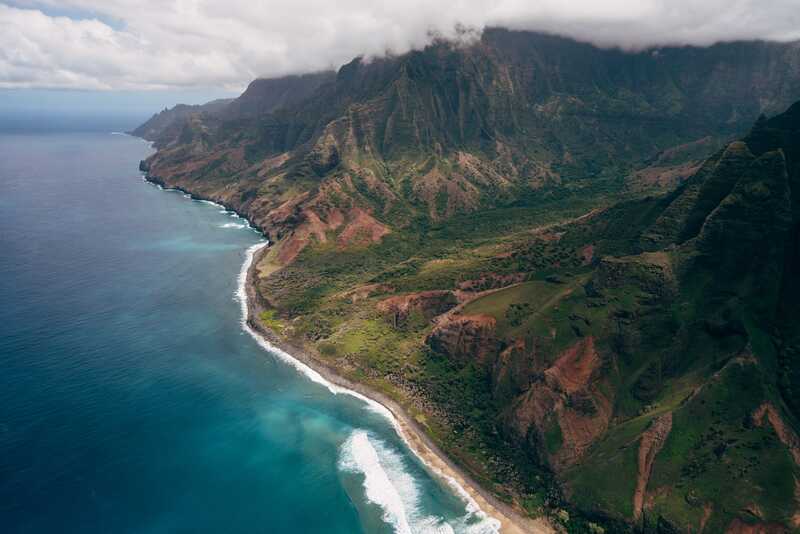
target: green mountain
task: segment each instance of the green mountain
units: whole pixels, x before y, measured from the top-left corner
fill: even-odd
[[[261,321],[281,341],[342,375],[393,397],[455,461],[513,507],[533,515],[547,514],[570,531],[779,532],[799,527],[800,367],[794,361],[800,347],[800,282],[800,103],[767,120],[800,99],[800,45],[753,42],[622,52],[539,34],[490,29],[476,44],[439,43],[402,56],[351,62],[337,72],[254,83],[242,97],[216,110],[199,110],[173,119],[157,140],[159,151],[142,164],[151,180],[221,202],[245,215],[274,242],[257,262]]]
[[[688,531],[780,532],[797,525],[797,481],[800,444],[797,434],[797,400],[798,300],[796,273],[800,272],[800,203],[800,106],[798,102],[782,115],[758,122],[743,141],[734,142],[707,160],[700,170],[669,195],[619,204],[585,222],[566,229],[559,241],[569,247],[589,246],[596,256],[585,284],[548,309],[541,309],[527,331],[532,340],[524,347],[531,358],[544,358],[542,383],[513,401],[507,413],[510,426],[533,447],[544,442],[544,458],[558,469],[565,491],[580,508],[627,521],[634,519],[654,529]],[[574,460],[574,448],[588,441],[584,455]],[[547,328],[557,331],[552,341],[541,341]],[[573,384],[575,376],[586,377],[579,389]]]
[[[171,108],[167,108],[155,114],[147,121],[129,133],[155,143],[155,146],[160,147],[169,142],[177,140],[183,127],[184,122],[190,117],[197,114],[213,114],[223,110],[234,99],[217,99],[202,105],[191,105],[179,104]]]

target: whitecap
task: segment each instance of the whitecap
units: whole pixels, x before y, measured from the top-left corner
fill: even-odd
[[[226,223],[219,226],[221,228],[234,228],[241,229],[246,227],[248,226],[244,224],[230,223]]]
[[[193,199],[193,201],[206,204],[217,207],[224,207],[220,204],[209,200],[201,199]]]
[[[382,416],[388,420],[403,441],[428,470],[448,484],[456,494],[465,502],[467,514],[459,520],[465,531],[477,534],[497,534],[500,530],[500,522],[483,511],[469,493],[453,478],[430,464],[413,448],[394,414],[384,405],[360,393],[334,384],[326,379],[318,372],[286,352],[273,345],[247,324],[248,309],[246,287],[247,275],[256,253],[269,244],[268,240],[251,246],[246,250],[245,259],[239,274],[235,297],[240,303],[241,315],[240,320],[242,328],[265,350],[294,368],[312,381],[323,386],[333,394],[346,394],[363,401],[367,409]],[[445,528],[444,532],[448,532],[446,526],[440,525],[436,528]]]
[[[364,478],[363,485],[367,499],[381,507],[383,511],[383,520],[392,526],[397,534],[411,534],[412,531],[403,497],[392,478],[400,478],[406,492],[406,500],[415,496],[416,490],[413,479],[402,470],[393,473],[391,478],[365,431],[356,429],[342,446],[339,467],[345,471],[363,474]]]

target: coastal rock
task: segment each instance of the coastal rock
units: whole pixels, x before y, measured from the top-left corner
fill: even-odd
[[[463,363],[474,361],[481,364],[486,364],[492,361],[499,347],[499,343],[495,332],[496,320],[488,315],[451,315],[438,323],[425,342],[435,351]]]
[[[600,372],[602,361],[595,347],[595,341],[592,336],[583,338],[560,354],[552,365],[544,371],[540,380],[532,385],[527,392],[515,400],[507,417],[507,424],[520,441],[527,443],[531,450],[556,471],[563,470],[578,461],[589,447],[607,429],[612,413],[612,401],[600,388]]]
[[[377,309],[393,327],[403,327],[415,313],[421,318],[426,322],[456,306],[458,302],[454,292],[445,290],[434,290],[391,297],[378,303]]]

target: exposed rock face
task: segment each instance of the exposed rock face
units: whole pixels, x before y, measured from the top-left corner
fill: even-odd
[[[645,165],[641,180],[678,180],[704,150],[715,147],[762,111],[773,112],[800,95],[799,44],[729,43],[705,49],[673,48],[629,54],[531,33],[488,30],[478,44],[460,47],[441,43],[405,55],[351,63],[299,90],[291,82],[259,81],[225,114],[192,112],[162,130],[160,151],[144,163],[150,178],[232,206],[268,234],[273,245],[259,264],[261,290],[303,340],[324,341],[333,359],[379,380],[386,372],[372,350],[403,348],[411,357],[391,369],[391,381],[427,396],[419,404],[448,409],[483,435],[482,447],[503,438],[526,454],[524,468],[549,470],[567,496],[591,496],[575,506],[630,524],[651,518],[661,532],[695,529],[701,523],[707,531],[768,532],[797,510],[751,481],[795,477],[789,454],[776,454],[755,463],[729,447],[790,452],[797,461],[795,421],[800,414],[800,330],[800,103],[781,116],[758,122],[749,136],[718,151],[670,194],[621,202],[584,218],[521,228],[523,217],[504,220],[497,213],[528,214],[541,197],[559,201],[604,189],[617,178]],[[467,396],[487,402],[475,411],[447,403],[418,382],[423,328],[406,328],[367,342],[358,353],[340,354],[336,345],[348,328],[360,327],[374,304],[397,327],[437,318],[426,341],[431,349],[461,364],[442,389],[476,387]],[[466,300],[525,281],[531,282],[479,308],[493,315],[462,315]],[[459,250],[479,240],[463,237],[465,227],[486,232],[484,249]],[[663,488],[706,491],[680,500]],[[775,434],[747,426],[746,422],[774,427]],[[426,250],[428,236],[448,243]],[[755,347],[745,361],[738,356],[744,346]],[[338,262],[334,269],[320,264],[322,257]],[[737,514],[758,519],[752,524],[734,518]],[[551,299],[532,292],[558,291]],[[533,485],[520,494],[545,492]],[[321,326],[330,312],[338,319]]]
[[[535,381],[537,375],[543,371],[543,359],[538,350],[536,338],[526,339],[521,338],[516,340],[501,352],[493,365],[492,374],[492,383],[493,397],[504,405],[509,403],[518,396],[528,390]]]
[[[765,418],[773,428],[781,442],[788,448],[796,464],[800,467],[800,439],[794,430],[785,423],[774,406],[769,403],[764,403],[753,413],[752,417],[753,421],[756,426],[763,426]]]
[[[483,365],[491,363],[497,353],[499,346],[495,331],[496,321],[493,317],[486,315],[451,315],[439,321],[425,342],[435,351],[461,362],[476,362]]]
[[[391,297],[378,303],[377,308],[394,327],[401,327],[406,324],[412,314],[417,313],[423,319],[427,321],[455,307],[458,303],[455,295],[452,291],[442,290],[435,290]]]
[[[254,81],[240,97],[229,103],[210,103],[207,107],[175,110],[157,121],[168,126],[143,125],[137,135],[157,130],[159,152],[148,160],[149,174],[158,180],[228,204],[269,233],[287,233],[287,229],[270,227],[266,214],[294,196],[309,193],[304,202],[313,203],[318,187],[340,184],[339,199],[377,217],[394,208],[392,224],[400,224],[418,215],[441,221],[458,214],[515,201],[522,194],[577,177],[593,176],[615,161],[651,162],[676,166],[713,148],[713,136],[723,136],[744,128],[761,112],[775,112],[800,96],[800,69],[796,63],[797,44],[736,43],[697,49],[663,48],[656,57],[649,53],[623,54],[552,36],[488,28],[479,43],[462,47],[440,42],[421,51],[367,62],[357,59],[333,72]]]
[[[638,519],[641,515],[648,483],[650,476],[654,459],[663,446],[672,427],[672,413],[670,412],[653,420],[651,426],[641,435],[638,454],[638,471],[637,482],[633,502],[634,518]]]
[[[509,423],[514,432],[555,469],[560,470],[573,464],[580,459],[586,450],[607,428],[612,412],[612,401],[598,387],[600,380],[599,371],[603,363],[595,348],[595,339],[587,336],[560,354],[554,363],[544,371],[541,380],[532,384],[528,391],[513,403],[509,416]]]
[[[384,236],[390,233],[390,229],[386,226],[378,221],[363,209],[355,208],[349,213],[349,219],[338,237],[338,243],[343,246],[360,245],[370,244],[379,242]]]

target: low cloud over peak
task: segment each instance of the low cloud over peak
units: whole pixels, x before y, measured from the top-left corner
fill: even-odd
[[[254,78],[335,68],[357,55],[372,56],[424,47],[435,34],[448,38],[458,37],[458,28],[473,28],[479,31],[488,26],[544,31],[598,44],[632,49],[673,44],[704,45],[719,41],[746,39],[800,40],[800,7],[797,0],[704,0],[575,0],[498,0],[492,1],[458,0],[444,4],[428,0],[387,1],[383,0],[268,0],[260,2],[245,0],[174,0],[20,0],[0,3],[0,87],[22,88],[139,89],[209,87],[239,90]]]

